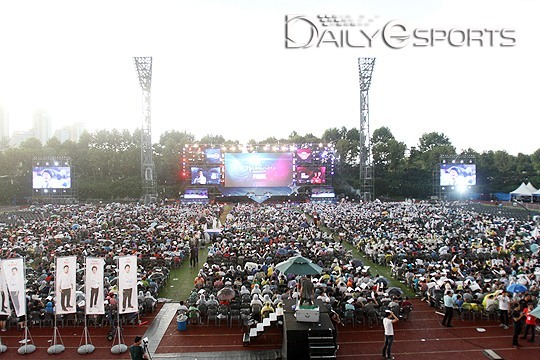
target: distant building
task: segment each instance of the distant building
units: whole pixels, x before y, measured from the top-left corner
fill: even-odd
[[[20,143],[30,138],[35,137],[34,135],[34,131],[32,130],[28,130],[24,131],[15,131],[10,139],[10,145],[14,147],[18,147]]]
[[[3,137],[9,138],[9,116],[6,110],[2,107],[0,107],[0,139],[5,138]]]
[[[84,131],[84,127],[82,123],[76,123],[71,125],[63,127],[55,131],[54,135],[61,143],[69,140],[77,143],[81,135]]]
[[[45,144],[52,136],[52,124],[51,120],[49,116],[46,112],[42,110],[37,110],[34,116],[33,123],[34,138],[35,137],[43,143],[41,144]]]

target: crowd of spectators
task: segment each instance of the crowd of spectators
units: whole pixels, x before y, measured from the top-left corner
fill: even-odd
[[[523,285],[512,287],[520,291],[508,291],[510,304],[519,302],[523,311],[531,303],[533,307],[538,305],[540,275],[538,218],[531,217],[522,220],[474,211],[474,207],[453,203],[447,204],[411,201],[386,203],[376,201],[368,204],[359,204],[344,202],[337,205],[319,204],[306,204],[303,209],[319,216],[324,225],[343,240],[353,245],[376,263],[391,267],[395,276],[436,307],[441,306],[444,292],[451,290],[456,309],[461,316],[500,317],[502,326],[508,327],[508,323],[500,316],[501,310],[508,311],[508,306],[500,296],[513,284]]]
[[[274,266],[291,257],[300,255],[309,259],[324,269],[322,273],[309,279],[313,283],[314,297],[337,314],[340,320],[355,322],[368,320],[372,324],[379,320],[382,312],[389,307],[393,307],[397,314],[402,312],[400,308],[405,307],[405,318],[413,305],[402,294],[400,289],[395,289],[393,294],[388,293],[388,279],[371,273],[369,266],[364,266],[359,259],[353,259],[351,251],[345,248],[339,238],[320,227],[319,217],[305,205],[279,204],[238,204],[229,212],[221,233],[214,238],[208,249],[208,258],[193,281],[195,287],[187,300],[189,316],[197,322],[214,320],[238,318],[240,323],[259,320],[281,306],[285,299],[300,299],[301,285],[307,278],[297,275],[280,273]]]
[[[190,266],[199,268],[191,294],[181,308],[195,323],[238,319],[239,323],[267,316],[286,299],[298,299],[304,277],[280,273],[274,268],[278,263],[296,255],[302,255],[323,268],[323,273],[310,279],[315,287],[314,296],[335,312],[343,322],[377,321],[384,309],[391,308],[407,317],[411,305],[399,289],[390,289],[388,280],[372,271],[346,249],[344,242],[351,244],[378,264],[391,267],[395,277],[426,299],[435,307],[442,306],[443,291],[452,290],[458,312],[466,314],[469,306],[481,316],[489,316],[490,306],[501,319],[501,294],[510,284],[522,284],[527,291],[509,293],[511,302],[521,303],[524,308],[537,305],[540,270],[538,259],[538,225],[533,219],[519,220],[479,212],[454,204],[435,204],[415,201],[358,203],[344,201],[336,204],[305,203],[301,204],[237,204],[232,207],[219,231],[204,231],[216,227],[223,210],[221,205],[195,205],[163,204],[148,206],[125,204],[49,205],[0,216],[0,259],[25,256],[28,308],[43,319],[54,306],[54,259],[58,256],[77,255],[80,270],[85,257],[103,257],[106,262],[107,315],[101,321],[112,322],[116,303],[116,260],[119,256],[135,254],[139,257],[139,298],[142,305],[155,305],[159,289],[166,281],[170,270],[191,257]],[[199,264],[197,251],[200,245],[208,245],[208,258]],[[82,271],[78,271],[78,284],[82,287]],[[78,300],[80,312],[84,312],[84,303]]]
[[[98,325],[113,325],[116,318],[118,290],[117,285],[117,258],[126,255],[136,255],[138,259],[138,289],[139,313],[122,316],[122,321],[136,323],[140,320],[139,314],[155,310],[159,289],[166,283],[171,268],[178,267],[190,253],[190,244],[200,242],[205,236],[204,229],[219,216],[220,206],[195,206],[157,205],[147,206],[128,204],[112,203],[108,204],[50,205],[34,207],[20,211],[0,214],[0,259],[25,257],[26,296],[28,318],[17,318],[14,313],[10,318],[0,322],[0,328],[4,330],[17,324],[21,329],[27,320],[29,325],[44,322],[52,322],[54,310],[55,257],[76,255],[78,264],[77,279],[77,313],[58,317],[57,320],[67,324],[79,324],[84,321],[85,306],[84,283],[84,261],[86,257],[97,257],[105,259],[104,283],[106,311],[104,316],[89,316],[88,320]]]

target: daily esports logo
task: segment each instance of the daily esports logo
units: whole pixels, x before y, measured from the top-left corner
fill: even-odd
[[[433,27],[429,28],[413,27],[400,20],[393,20],[384,22],[377,16],[369,17],[362,15],[357,16],[343,15],[318,15],[314,17],[302,15],[285,15],[285,48],[290,49],[323,48],[371,48],[380,45],[395,49],[401,49],[407,46],[414,47],[432,47],[445,45],[452,47],[510,47],[516,44],[515,30],[506,28],[471,27],[467,28],[451,28]]]

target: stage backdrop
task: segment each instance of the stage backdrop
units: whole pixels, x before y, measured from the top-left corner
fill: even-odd
[[[224,158],[225,176],[225,187],[285,187],[291,184],[293,176],[293,153],[226,153]]]
[[[119,299],[118,308],[120,314],[138,312],[137,276],[137,256],[124,256],[119,258],[119,263],[118,267],[119,271],[119,294],[118,301]]]
[[[104,285],[103,281],[104,275],[104,258],[93,258],[89,257],[86,258],[85,277],[85,306],[86,314],[90,315],[99,314],[104,314]]]
[[[25,285],[24,262],[24,258],[18,258],[14,259],[2,260],[2,268],[10,295],[15,312],[18,317],[26,315],[26,308]]]
[[[76,256],[70,256],[66,257],[57,257],[56,260],[55,287],[55,308],[56,314],[67,314],[76,312],[76,293],[75,295],[76,287]]]
[[[3,271],[2,266],[0,266],[0,315],[11,315],[10,305],[9,298],[9,292]]]

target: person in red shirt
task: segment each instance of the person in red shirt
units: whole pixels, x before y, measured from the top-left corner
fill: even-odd
[[[529,314],[534,308],[533,302],[529,302],[526,307],[523,311],[526,317],[525,324],[526,322],[525,332],[523,336],[520,338],[525,339],[526,339],[529,332],[530,330],[532,334],[531,339],[527,341],[533,343],[534,342],[535,336],[535,330],[537,318]]]

